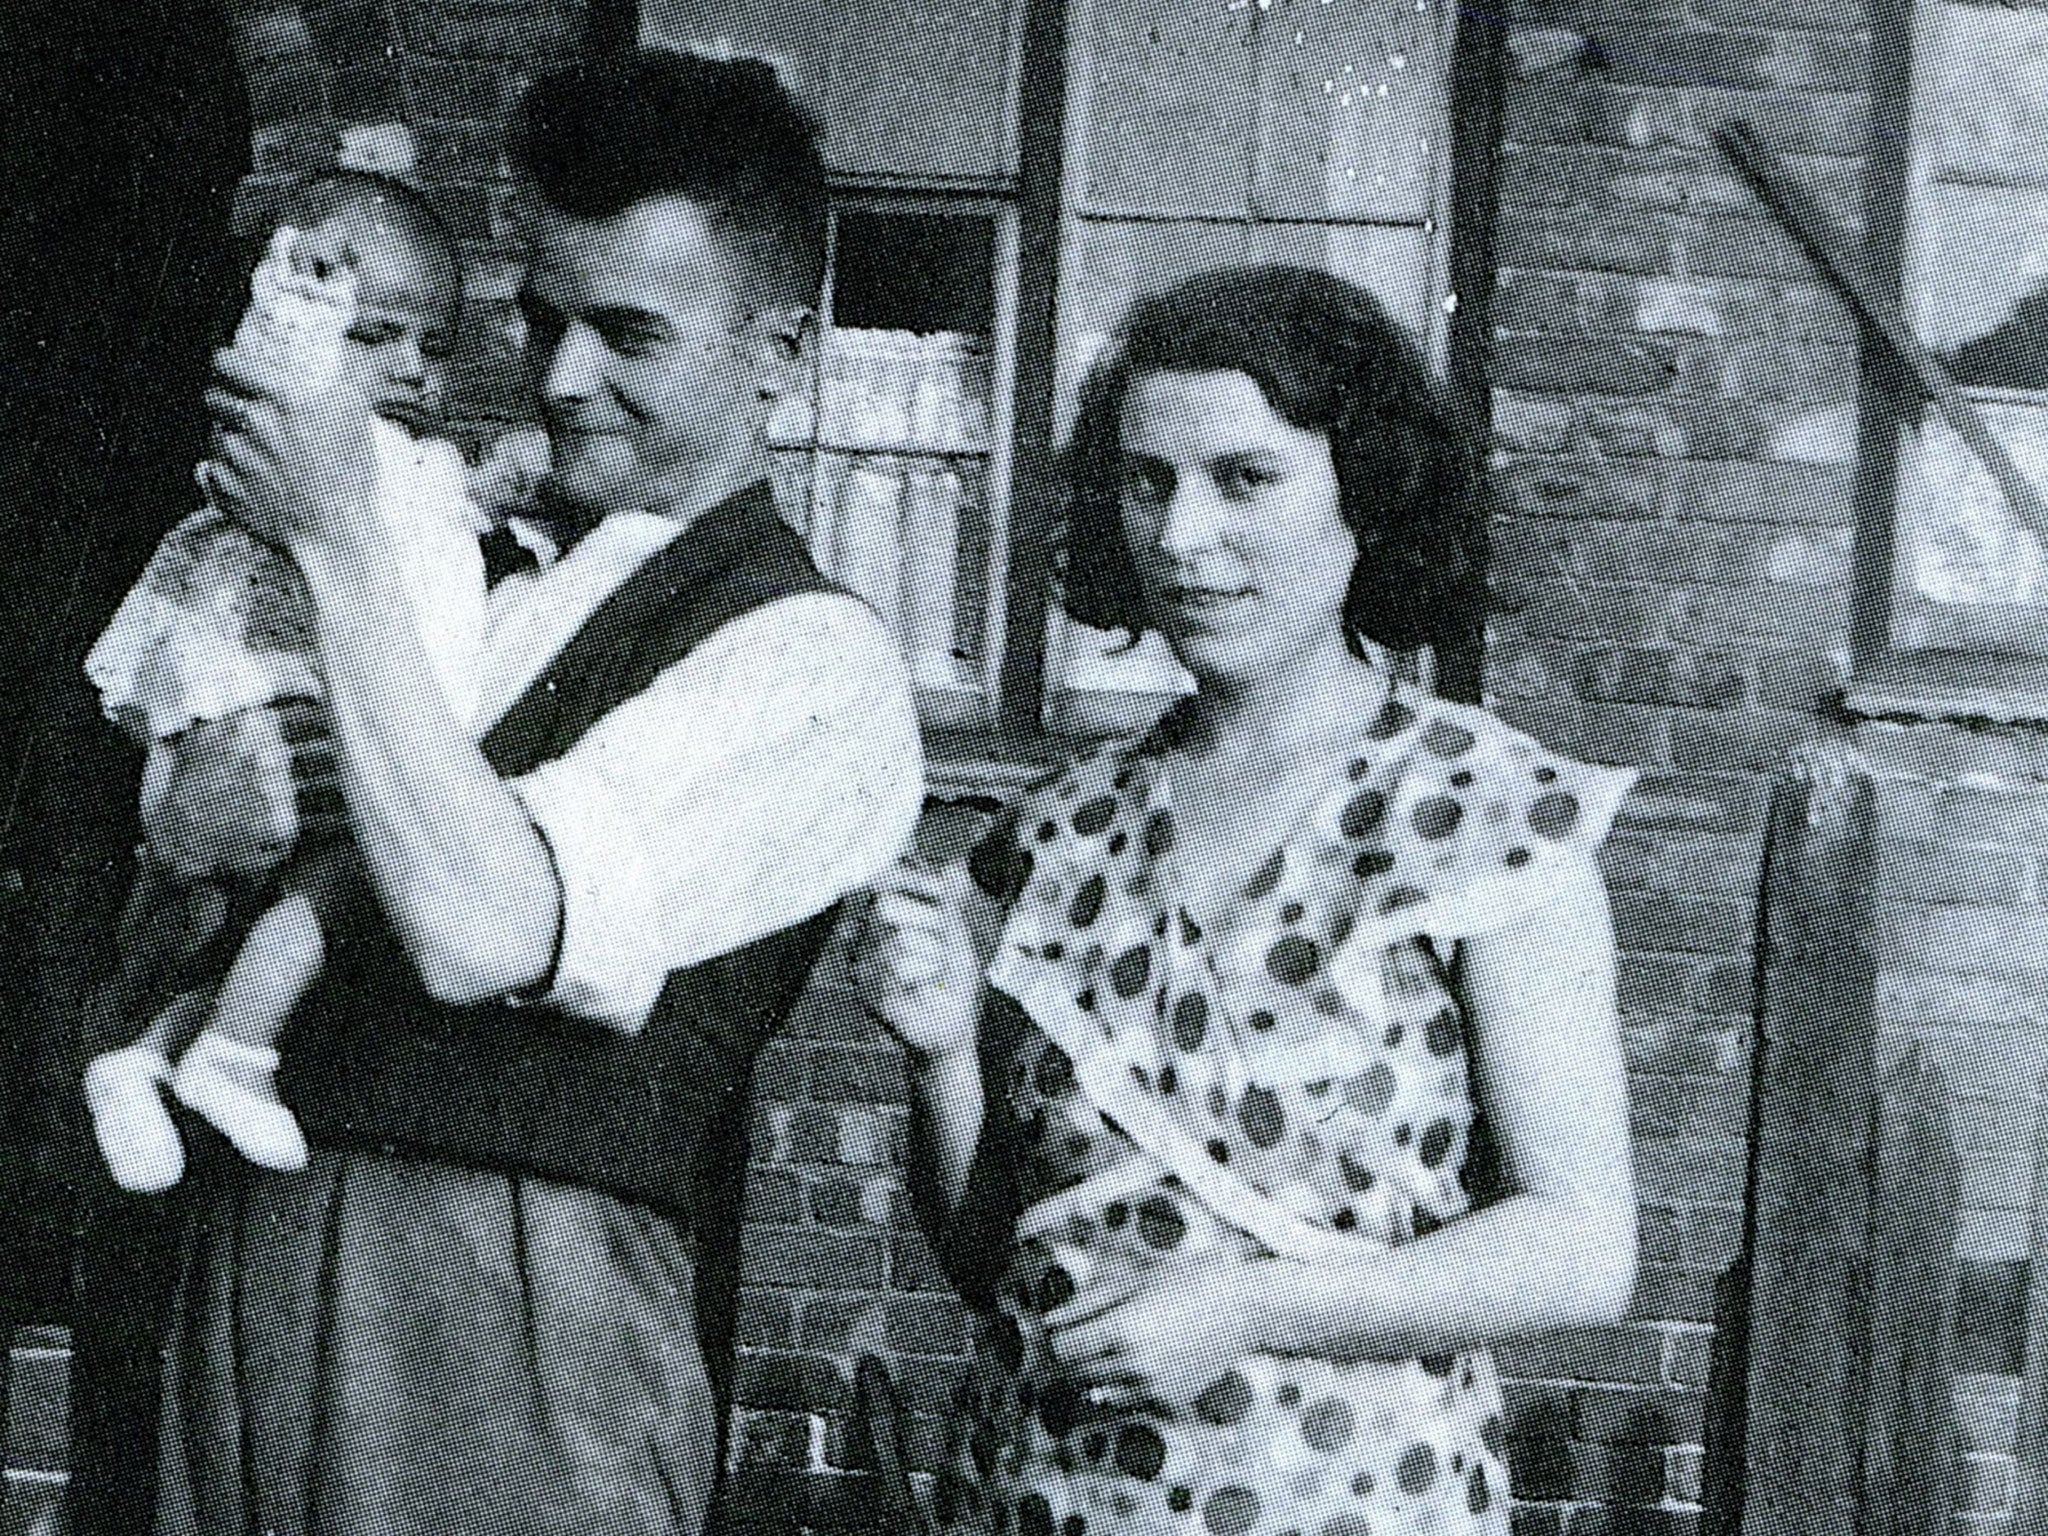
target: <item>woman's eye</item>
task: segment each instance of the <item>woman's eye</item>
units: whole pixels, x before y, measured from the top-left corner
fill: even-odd
[[[1243,496],[1252,494],[1272,483],[1276,477],[1269,471],[1259,466],[1240,464],[1224,466],[1218,475],[1219,485],[1228,495]]]
[[[395,339],[397,334],[396,328],[385,324],[369,324],[352,327],[348,333],[348,339],[355,344],[369,346],[381,346]]]
[[[1125,497],[1135,503],[1155,505],[1171,498],[1171,478],[1152,466],[1129,466],[1124,470],[1122,490]]]

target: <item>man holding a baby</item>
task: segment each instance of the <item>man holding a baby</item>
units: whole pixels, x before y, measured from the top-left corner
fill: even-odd
[[[512,149],[536,195],[532,268],[523,294],[531,374],[552,448],[545,561],[492,588],[474,728],[458,721],[404,624],[390,539],[362,510],[375,490],[369,411],[346,396],[233,352],[219,363],[215,489],[226,512],[294,559],[310,592],[331,743],[299,743],[298,763],[333,775],[356,852],[362,898],[333,920],[323,971],[279,1044],[281,1087],[312,1149],[304,1172],[275,1172],[220,1156],[191,1173],[196,1221],[167,1344],[159,1528],[166,1532],[693,1533],[701,1529],[720,1459],[751,1063],[794,1003],[844,894],[874,876],[906,843],[923,791],[917,727],[900,657],[877,617],[820,576],[770,503],[764,426],[778,399],[804,387],[824,250],[825,194],[813,127],[764,63],[647,53],[542,79],[521,110]]]

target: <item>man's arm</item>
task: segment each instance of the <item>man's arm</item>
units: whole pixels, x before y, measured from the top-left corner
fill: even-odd
[[[375,510],[376,480],[369,410],[346,391],[294,379],[285,360],[227,351],[216,355],[216,382],[207,399],[217,421],[215,490],[223,505],[259,536],[293,553],[311,592],[338,758],[336,766],[356,837],[381,904],[429,991],[446,1002],[469,1003],[531,987],[548,974],[561,922],[562,898],[549,849],[516,796],[499,781],[456,718],[433,679],[384,522]]]
[[[258,534],[292,550],[308,580],[331,694],[341,782],[371,876],[389,918],[430,990],[451,1003],[533,993],[582,1018],[637,1029],[670,971],[731,950],[821,910],[881,869],[905,844],[922,800],[922,762],[916,718],[900,655],[880,622],[855,599],[821,593],[782,599],[726,625],[643,693],[612,711],[562,758],[511,784],[499,781],[432,684],[390,547],[373,511],[368,412],[334,392],[314,392],[227,352],[208,402],[223,426],[216,445],[223,501]]]
[[[561,925],[562,897],[550,850],[517,795],[499,779],[456,718],[430,668],[389,543],[374,526],[348,545],[315,544],[298,552],[313,597],[341,778],[355,836],[385,912],[429,992],[442,1001],[466,1005],[535,985],[548,975]]]
[[[548,1000],[568,1013],[630,1031],[643,1022],[669,972],[736,949],[821,911],[883,870],[907,845],[922,803],[922,760],[916,716],[899,651],[881,621],[852,597],[820,593],[782,598],[727,623],[640,694],[605,716],[569,753],[511,784],[556,853],[564,895],[561,949]]]

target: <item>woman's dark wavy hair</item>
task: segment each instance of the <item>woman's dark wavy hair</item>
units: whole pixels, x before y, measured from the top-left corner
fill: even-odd
[[[1140,581],[1126,540],[1120,508],[1122,408],[1133,380],[1151,373],[1233,371],[1252,377],[1276,413],[1301,430],[1325,433],[1332,449],[1344,517],[1359,545],[1344,611],[1346,639],[1361,655],[1368,640],[1397,651],[1465,643],[1475,632],[1486,603],[1484,519],[1473,447],[1431,381],[1412,343],[1368,293],[1328,272],[1268,264],[1213,270],[1136,301],[1082,391],[1079,414],[1064,457],[1069,497],[1059,555],[1067,612],[1092,627],[1138,633],[1147,623]]]

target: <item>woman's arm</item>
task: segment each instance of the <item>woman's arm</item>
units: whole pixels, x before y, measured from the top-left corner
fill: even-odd
[[[962,1203],[985,1188],[988,1174],[978,1163],[992,1094],[1002,1082],[996,1059],[1008,1053],[1002,1030],[990,1028],[1002,1011],[981,978],[1000,931],[1002,910],[976,883],[966,862],[935,870],[909,859],[876,883],[875,898],[855,948],[854,973],[866,1007],[905,1048],[912,1104],[908,1182],[920,1223],[936,1245],[943,1245]]]
[[[1297,1285],[1279,1285],[1260,1307],[1269,1339],[1275,1346],[1333,1350],[1341,1357],[1405,1357],[1619,1318],[1630,1304],[1636,1268],[1636,1220],[1626,1074],[1615,1015],[1613,939],[1605,889],[1596,865],[1583,859],[1552,876],[1553,900],[1541,912],[1508,929],[1467,942],[1466,977],[1476,1084],[1498,1137],[1513,1193],[1498,1204],[1351,1269],[1304,1271]]]
[[[935,1243],[941,1240],[966,1195],[986,1119],[987,1098],[978,1051],[970,1047],[922,1057],[909,1052],[908,1076],[911,1095],[907,1176],[908,1189],[921,1226]]]
[[[1627,1307],[1635,1281],[1636,1225],[1626,1080],[1615,1015],[1613,941],[1605,889],[1596,865],[1586,858],[1557,870],[1545,909],[1511,927],[1468,942],[1466,971],[1474,1069],[1516,1192],[1497,1204],[1413,1242],[1337,1264],[1260,1260],[1206,1271],[1192,1268],[1147,1290],[1047,1316],[1059,1357],[1085,1377],[1120,1390],[1195,1377],[1246,1349],[1347,1359],[1395,1359],[1439,1354],[1558,1328],[1614,1321]]]

